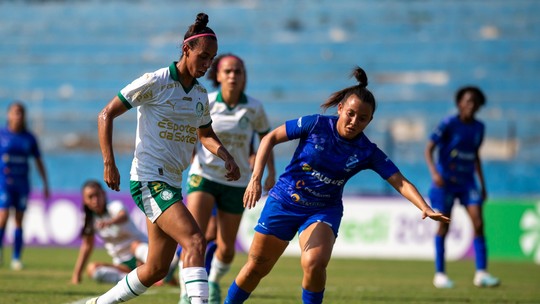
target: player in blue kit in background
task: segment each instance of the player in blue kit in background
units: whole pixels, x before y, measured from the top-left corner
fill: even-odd
[[[288,121],[272,131],[262,139],[256,157],[254,170],[244,196],[244,206],[251,209],[260,198],[262,191],[261,180],[267,159],[274,145],[299,138],[299,143],[291,161],[270,192],[255,230],[255,234],[249,252],[247,261],[230,287],[225,303],[243,303],[258,285],[261,279],[269,273],[294,236],[298,232],[301,251],[301,265],[303,270],[302,297],[303,303],[322,303],[326,281],[326,270],[338,232],[343,213],[342,195],[345,184],[353,176],[362,170],[369,169],[375,171],[401,194],[421,210],[422,219],[428,217],[438,221],[449,222],[449,218],[433,211],[423,199],[414,185],[410,183],[388,157],[362,133],[371,121],[376,107],[375,98],[366,87],[368,82],[367,76],[363,69],[357,66],[353,73],[359,84],[334,93],[321,107],[325,109],[337,106],[338,116],[311,115]]]
[[[484,136],[485,128],[484,124],[475,118],[475,114],[485,103],[485,96],[479,88],[468,86],[458,90],[455,98],[458,114],[450,116],[441,121],[431,136],[425,150],[425,158],[433,181],[429,192],[429,196],[432,207],[447,216],[451,215],[452,207],[456,198],[466,208],[474,227],[474,245],[476,264],[476,273],[472,283],[479,287],[490,287],[499,285],[501,281],[487,272],[487,254],[482,213],[482,205],[486,198],[487,194],[479,151]],[[441,222],[435,237],[435,261],[436,273],[432,283],[438,288],[452,288],[454,284],[445,273],[445,266],[444,255],[445,247],[444,243],[449,227],[448,223]],[[437,148],[438,156],[436,164],[433,153]],[[475,173],[481,186],[480,190],[476,182]]]
[[[20,102],[14,102],[8,107],[7,120],[7,126],[0,130],[0,246],[0,265],[3,261],[2,253],[5,230],[9,215],[10,208],[15,208],[15,226],[13,248],[11,267],[14,270],[21,270],[23,266],[21,258],[24,242],[23,241],[23,219],[27,207],[28,197],[30,192],[29,169],[30,166],[28,160],[32,157],[34,158],[36,167],[43,182],[43,195],[46,200],[49,196],[48,179],[37,141],[34,135],[27,129],[26,122],[26,113],[24,105]]]

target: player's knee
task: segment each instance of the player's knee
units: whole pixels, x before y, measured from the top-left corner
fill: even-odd
[[[133,241],[130,245],[130,251],[133,255],[136,251],[138,246],[139,246],[140,242],[138,241]]]
[[[218,245],[219,256],[223,258],[221,259],[224,261],[232,261],[235,255],[235,250],[234,246],[223,246],[223,248],[219,246]]]
[[[440,223],[438,228],[437,233],[440,236],[446,236],[449,230],[449,225],[445,223]]]
[[[315,257],[310,257],[312,258],[303,258],[301,262],[301,265],[304,272],[308,274],[325,272],[328,262]]]
[[[189,238],[189,240],[187,244],[183,246],[184,256],[184,257],[192,255],[204,256],[206,249],[206,241],[202,234],[198,233]]]
[[[478,222],[473,223],[474,230],[475,232],[475,236],[483,236],[484,232],[484,226],[482,221],[478,221]]]
[[[86,270],[87,275],[92,278],[94,275],[98,266],[96,263],[92,262],[87,265]]]
[[[149,261],[137,268],[138,275],[140,280],[143,280],[151,285],[158,281],[162,279],[167,275],[169,269],[170,263],[163,263],[160,260],[158,264]]]

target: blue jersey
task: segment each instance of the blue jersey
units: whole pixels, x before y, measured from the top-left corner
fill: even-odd
[[[338,117],[332,116],[312,115],[302,117],[296,120],[290,120],[285,123],[288,139],[299,139],[298,146],[291,161],[270,192],[269,195],[281,201],[296,205],[298,204],[309,207],[317,207],[334,206],[342,203],[342,196],[344,187],[347,181],[358,172],[366,169],[370,169],[376,172],[385,180],[399,171],[392,161],[373,143],[362,133],[353,140],[344,139],[337,132],[336,125]]]
[[[14,133],[5,128],[0,130],[0,153],[1,157],[0,162],[0,190],[16,191],[22,194],[28,194],[30,189],[29,180],[29,166],[28,161],[30,157],[39,158],[40,153],[36,139],[29,131],[23,131],[18,133]]]
[[[470,123],[463,123],[456,114],[446,118],[440,123],[429,138],[434,142],[438,149],[437,169],[447,184],[457,186],[469,186],[475,184],[475,163],[477,159],[478,152],[483,140],[485,128],[483,123],[475,119]]]

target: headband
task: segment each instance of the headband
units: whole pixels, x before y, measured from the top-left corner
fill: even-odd
[[[242,65],[244,65],[244,63],[242,59],[237,56],[232,54],[227,54],[229,55],[226,55],[219,59],[219,61],[217,65],[218,70],[220,66],[222,60],[226,58],[234,58],[240,62],[241,62]]]
[[[215,37],[217,40],[217,36],[215,34],[209,33],[202,33],[204,34],[200,34],[194,35],[184,40],[183,43],[185,44],[189,41],[197,38],[206,36]]]

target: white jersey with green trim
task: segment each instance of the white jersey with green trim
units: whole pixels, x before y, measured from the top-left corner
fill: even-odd
[[[212,126],[219,139],[234,158],[240,170],[241,176],[239,180],[235,181],[227,181],[224,177],[226,173],[224,166],[224,161],[211,153],[199,143],[197,146],[197,154],[192,163],[189,174],[196,174],[215,182],[231,186],[243,187],[247,186],[251,175],[251,170],[249,164],[250,145],[252,141],[252,137],[258,134],[264,134],[270,130],[270,124],[261,102],[249,96],[242,94],[240,101],[235,107],[229,107],[223,100],[220,92],[213,92],[208,95],[210,102],[210,114],[213,122]]]
[[[137,107],[137,125],[135,149],[131,170],[131,180],[138,181],[162,181],[180,189],[182,185],[182,173],[190,164],[192,153],[196,143],[198,142],[197,129],[212,124],[209,109],[207,90],[195,80],[191,88],[184,88],[179,81],[176,63],[172,63],[168,68],[163,68],[151,73],[146,73],[121,90],[118,96],[128,108]]]
[[[97,236],[104,242],[104,246],[107,252],[112,258],[114,264],[120,264],[121,262],[130,260],[133,256],[130,249],[131,243],[134,241],[148,242],[146,235],[141,232],[130,219],[120,224],[114,224],[101,229],[96,224],[101,221],[106,221],[116,217],[122,211],[128,212],[121,201],[116,200],[107,203],[106,208],[108,212],[103,215],[94,214],[94,230]]]

